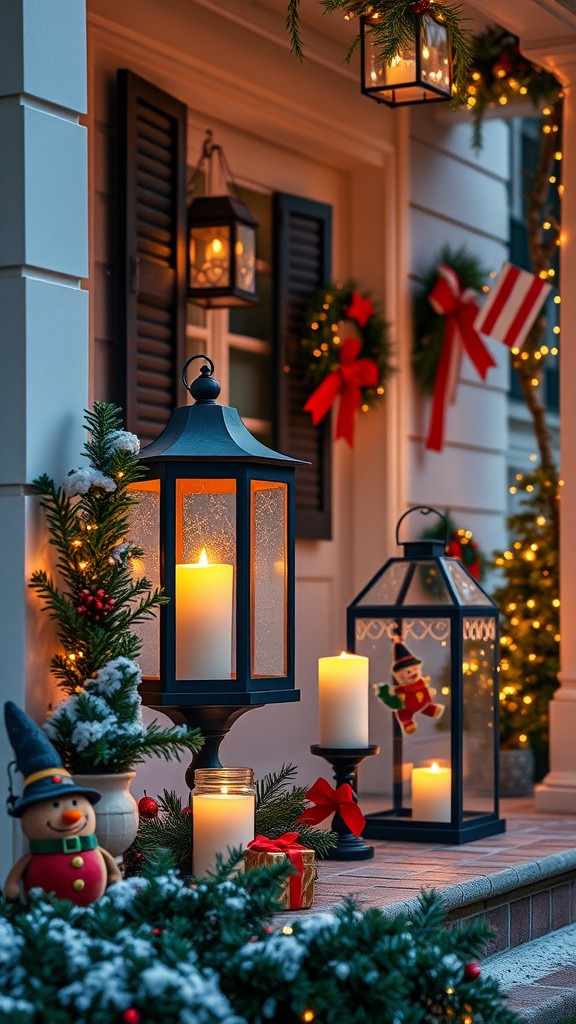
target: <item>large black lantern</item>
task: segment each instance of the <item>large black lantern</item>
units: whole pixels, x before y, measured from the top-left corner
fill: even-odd
[[[139,571],[155,584],[164,587],[169,602],[161,608],[159,618],[144,622],[141,628],[143,684],[141,690],[145,702],[166,712],[172,719],[200,727],[207,740],[197,765],[205,767],[219,766],[218,746],[233,721],[252,707],[300,699],[294,683],[294,479],[297,462],[260,444],[247,430],[235,409],[217,404],[220,387],[212,376],[214,365],[206,356],[194,356],[185,365],[182,380],[196,402],[176,409],[162,434],[139,455],[146,469],[146,480],[131,485],[130,491],[138,501],[131,514],[131,537],[146,553]],[[188,386],[185,373],[191,360],[203,359],[200,376]]]
[[[221,147],[212,141],[212,133],[208,132],[190,186],[192,192],[201,171],[205,172],[206,194],[193,198],[188,211],[188,298],[196,304],[210,308],[218,308],[253,305],[256,301],[256,230],[258,223],[238,196],[236,187]],[[218,185],[214,182],[213,163],[218,156],[220,173]]]
[[[378,24],[379,16],[377,12],[372,15],[361,18],[361,41],[362,93],[390,106],[397,106],[450,99],[452,86],[452,56],[447,27],[433,18],[425,15],[414,16],[414,37],[389,63],[382,59],[382,30]]]
[[[378,697],[376,710],[387,738],[379,738],[384,760],[382,791],[387,802],[383,810],[368,815],[365,837],[449,843],[461,843],[505,831],[505,822],[498,816],[498,685],[499,659],[497,607],[459,560],[446,556],[444,540],[422,540],[403,542],[404,556],[389,559],[347,609],[347,648],[370,658],[370,677]],[[397,524],[396,539],[400,545],[399,532],[404,515]],[[436,511],[418,506],[424,514]]]

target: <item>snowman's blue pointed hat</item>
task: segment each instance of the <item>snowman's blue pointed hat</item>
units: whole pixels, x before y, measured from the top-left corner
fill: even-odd
[[[85,796],[94,805],[101,797],[100,792],[77,785],[70,774],[62,765],[60,756],[41,729],[28,715],[12,702],[8,701],[4,705],[6,729],[15,754],[17,768],[24,775],[23,790],[21,798],[16,798],[11,793],[8,799],[8,814],[20,818],[27,807],[44,800],[52,800],[77,794]]]

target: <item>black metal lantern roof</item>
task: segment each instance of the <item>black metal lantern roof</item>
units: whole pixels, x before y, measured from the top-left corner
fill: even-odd
[[[196,355],[187,361],[182,372],[182,383],[196,401],[193,405],[182,406],[175,409],[167,425],[159,437],[141,451],[141,458],[146,462],[189,459],[230,461],[258,461],[272,465],[301,465],[306,463],[270,449],[255,438],[244,424],[235,408],[216,404],[221,388],[213,377],[214,365],[206,355]],[[198,377],[189,385],[186,378],[187,367],[196,359],[204,359],[208,365],[202,366]]]
[[[242,201],[231,195],[220,195],[218,196],[200,196],[193,199],[189,209],[189,221],[196,227],[225,225],[234,221],[254,228],[258,228],[258,222]]]

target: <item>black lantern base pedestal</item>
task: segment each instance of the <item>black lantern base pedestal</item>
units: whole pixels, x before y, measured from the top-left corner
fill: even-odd
[[[153,709],[162,712],[177,724],[184,724],[191,728],[198,728],[204,739],[203,747],[193,758],[185,776],[188,787],[192,790],[194,786],[194,772],[196,768],[219,768],[223,767],[219,757],[220,744],[240,716],[253,708],[263,705],[247,705],[239,706],[218,705],[210,706],[158,706]]]
[[[322,757],[332,765],[336,788],[346,783],[351,786],[354,795],[354,799],[357,803],[357,766],[368,756],[372,756],[379,753],[379,745],[370,745],[364,748],[329,748],[315,744],[310,747],[312,754]],[[332,829],[338,834],[338,841],[336,847],[327,854],[328,859],[339,860],[366,860],[374,857],[374,847],[366,844],[362,838],[354,835],[342,819],[339,813],[335,813],[332,823]]]

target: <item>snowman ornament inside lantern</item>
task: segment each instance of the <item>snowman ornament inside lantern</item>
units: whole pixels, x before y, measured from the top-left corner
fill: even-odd
[[[98,791],[77,785],[70,774],[61,764],[57,752],[37,724],[12,702],[6,702],[5,707],[6,728],[16,756],[16,766],[24,774],[23,792],[19,799],[10,794],[7,813],[21,820],[22,829],[29,843],[29,851],[13,866],[6,879],[4,895],[10,902],[19,898],[21,883],[25,892],[38,888],[53,894],[59,899],[68,899],[80,906],[86,906],[102,896],[108,884],[121,880],[120,871],[111,854],[99,846],[95,831],[96,821],[93,806],[102,796]]]

